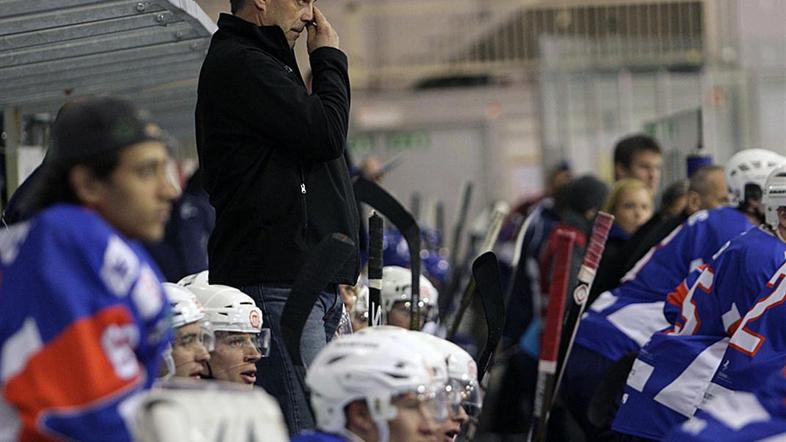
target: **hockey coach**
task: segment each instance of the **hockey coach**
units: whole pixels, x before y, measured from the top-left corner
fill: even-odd
[[[339,50],[339,37],[313,0],[230,0],[232,14],[222,14],[200,73],[195,117],[198,153],[210,202],[216,208],[216,224],[208,245],[210,283],[238,287],[253,298],[262,310],[265,322],[272,330],[272,354],[258,363],[257,383],[278,399],[292,433],[315,426],[282,342],[279,319],[295,278],[311,251],[322,238],[334,232],[343,233],[357,243],[358,213],[351,187],[345,155],[350,103],[347,56]],[[341,301],[336,284],[354,284],[358,277],[359,259],[356,252],[322,292],[304,328],[301,352],[307,365],[334,334],[341,312]],[[312,87],[309,92],[297,65],[292,47],[305,30],[312,73]]]

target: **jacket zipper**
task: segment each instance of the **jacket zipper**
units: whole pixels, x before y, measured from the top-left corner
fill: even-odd
[[[307,200],[306,199],[307,191],[302,166],[299,167],[300,179],[300,189],[302,206],[303,218],[303,227],[304,235],[307,230],[308,226]]]

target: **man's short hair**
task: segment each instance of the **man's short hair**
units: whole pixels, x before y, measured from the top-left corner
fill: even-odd
[[[672,183],[664,189],[661,198],[661,207],[670,207],[675,204],[678,200],[686,195],[689,189],[689,183],[687,179],[679,180]]]
[[[236,13],[244,6],[245,0],[230,0],[231,9],[231,13],[234,14]]]
[[[725,169],[723,166],[717,165],[707,165],[709,166],[704,166],[697,170],[689,180],[689,190],[704,196],[709,190],[709,176],[718,172],[723,173]]]
[[[661,147],[654,138],[643,134],[636,134],[622,139],[615,145],[614,152],[614,164],[619,164],[626,169],[630,168],[635,155],[642,152],[650,152],[658,154],[662,153]]]

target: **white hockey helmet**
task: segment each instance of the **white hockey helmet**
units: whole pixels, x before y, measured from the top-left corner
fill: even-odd
[[[772,171],[767,178],[764,187],[762,203],[765,211],[765,222],[777,232],[779,224],[779,219],[777,211],[779,207],[786,206],[786,166],[779,166]]]
[[[201,332],[199,338],[199,342],[204,346],[207,351],[212,351],[214,343],[214,336],[212,328],[206,317],[204,310],[194,294],[189,290],[176,284],[165,281],[162,285],[171,308],[172,327],[176,329],[192,323],[201,322]],[[172,355],[172,348],[170,344],[165,350],[163,356],[164,362],[166,366],[166,371],[162,373],[162,377],[167,378],[175,374],[176,369],[176,365]]]
[[[447,340],[431,335],[425,334],[424,339],[432,345],[438,353],[446,357],[449,382],[448,383],[448,401],[454,414],[458,414],[458,407],[463,407],[468,415],[474,418],[479,416],[482,406],[483,395],[477,379],[478,371],[476,362],[469,353],[459,346]]]
[[[420,353],[433,373],[433,379],[436,384],[446,384],[449,378],[447,362],[443,355],[439,352],[435,352],[434,348],[428,339],[432,337],[426,333],[418,331],[411,331],[400,327],[385,325],[363,328],[354,334],[391,335],[397,339],[409,342],[411,351]],[[402,330],[408,333],[401,334]]]
[[[786,163],[786,158],[774,152],[763,149],[747,149],[736,153],[729,159],[725,167],[726,171],[726,177],[730,192],[730,200],[733,205],[737,206],[745,202],[751,190],[746,189],[747,186],[756,185],[760,192],[763,187],[766,179],[770,172],[775,168]]]
[[[391,310],[395,302],[405,302],[408,307],[411,298],[412,290],[411,291],[412,277],[410,269],[397,266],[385,266],[383,269],[382,285],[380,294],[382,306],[386,312]],[[438,292],[427,278],[420,274],[420,307],[427,309],[426,315],[427,321],[429,316],[437,313]]]
[[[385,332],[361,332],[333,340],[320,352],[309,367],[306,382],[311,391],[311,402],[315,412],[318,428],[327,432],[349,436],[346,426],[345,409],[349,403],[364,399],[379,430],[380,441],[387,442],[389,437],[388,422],[396,417],[397,410],[392,401],[401,394],[416,393],[419,398],[430,405],[436,420],[440,410],[445,409],[445,403],[438,403],[436,390],[443,388],[434,382],[434,375],[422,353],[413,350],[410,332],[398,328]]]
[[[206,270],[201,272],[188,275],[180,279],[176,284],[185,287],[189,287],[195,285],[205,286],[209,285],[209,272]]]
[[[242,333],[250,333],[259,335],[258,340],[258,348],[263,357],[269,355],[270,343],[270,329],[262,329],[263,321],[263,313],[256,305],[252,298],[238,289],[229,286],[216,284],[212,285],[191,284],[186,287],[194,293],[206,312],[207,318],[215,331]]]
[[[193,292],[180,285],[168,282],[162,283],[171,308],[172,314],[172,324],[173,328],[178,328],[188,324],[193,323],[206,317],[204,310],[199,302]]]

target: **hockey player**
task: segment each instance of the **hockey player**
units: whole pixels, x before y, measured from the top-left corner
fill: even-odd
[[[741,317],[751,310],[761,297],[767,297],[778,277],[774,277],[786,261],[786,245],[778,232],[784,229],[776,216],[780,206],[786,206],[786,168],[780,166],[772,172],[765,183],[763,202],[767,221],[758,228],[752,229],[724,245],[707,265],[694,271],[666,301],[666,316],[675,324],[663,332],[656,333],[639,353],[627,382],[623,402],[612,428],[616,431],[641,437],[660,439],[674,426],[690,417],[701,403],[710,380],[718,366],[731,337],[737,333],[750,337],[749,332],[739,328]],[[681,309],[678,314],[673,313],[676,308]]]
[[[394,266],[384,266],[383,271],[382,287],[380,295],[382,306],[387,319],[387,324],[409,329],[410,321],[410,311],[411,287],[412,278],[410,270],[402,267]],[[420,328],[422,329],[425,324],[437,316],[437,303],[438,293],[428,279],[420,275],[420,301],[421,321]]]
[[[627,355],[635,353],[657,331],[669,326],[663,314],[664,302],[667,296],[690,272],[710,259],[724,243],[760,223],[763,216],[760,208],[761,188],[769,172],[786,161],[779,154],[759,149],[740,151],[730,159],[726,169],[728,183],[736,206],[697,212],[646,254],[625,276],[617,288],[601,294],[581,320],[573,351],[567,365],[562,392],[569,399],[565,401],[573,414],[591,435],[598,429],[588,421],[587,414],[589,403],[610,367]]]
[[[733,326],[730,341],[722,357],[720,365],[712,380],[705,395],[705,399],[741,391],[752,392],[758,387],[761,381],[786,365],[786,328],[783,324],[786,320],[786,307],[784,303],[786,296],[786,251],[769,259],[778,263],[779,267],[766,263],[766,268],[772,271],[762,275],[761,289],[753,295],[751,300],[740,308],[742,316]],[[774,227],[773,232],[782,242],[786,240],[786,167],[772,175],[767,185],[765,196],[767,203],[767,222]],[[740,301],[735,299],[738,305]]]
[[[262,313],[250,297],[239,290],[230,286],[196,283],[186,286],[192,291],[203,306],[215,334],[215,346],[207,363],[208,377],[219,380],[244,384],[253,387],[257,374],[256,362],[269,353],[270,337],[269,329],[262,329]]]
[[[444,356],[447,362],[448,378],[448,419],[445,420],[440,429],[440,441],[445,442],[452,442],[471,419],[475,419],[479,417],[482,406],[482,393],[477,378],[477,365],[470,355],[459,346],[449,341],[422,332],[421,337],[432,345],[440,355]]]
[[[168,172],[170,158],[159,128],[126,101],[110,98],[91,98],[65,104],[52,127],[52,143],[40,182],[28,202],[33,218],[0,231],[0,440],[132,440],[125,417],[132,413],[140,393],[149,388],[159,372],[162,354],[171,337],[169,310],[156,269],[137,240],[160,240],[177,189]]]
[[[769,377],[764,385],[757,389],[755,393],[738,393],[732,396],[719,397],[709,402],[701,413],[674,430],[663,440],[673,442],[711,442],[722,441],[727,442],[750,441],[783,441],[786,437],[786,370],[781,369]]]
[[[316,417],[318,431],[299,434],[292,442],[356,442],[433,442],[438,434],[440,422],[447,416],[443,382],[435,381],[435,368],[427,359],[427,353],[436,353],[427,345],[413,340],[413,332],[385,327],[369,327],[360,332],[331,341],[317,356],[309,367],[306,382],[311,391],[311,401]]]
[[[204,310],[191,291],[181,286],[166,281],[163,286],[172,311],[172,325],[175,330],[175,336],[170,349],[164,354],[169,376],[200,378],[208,375],[207,364],[210,358],[209,352],[213,351],[214,337],[212,327],[206,319]]]

